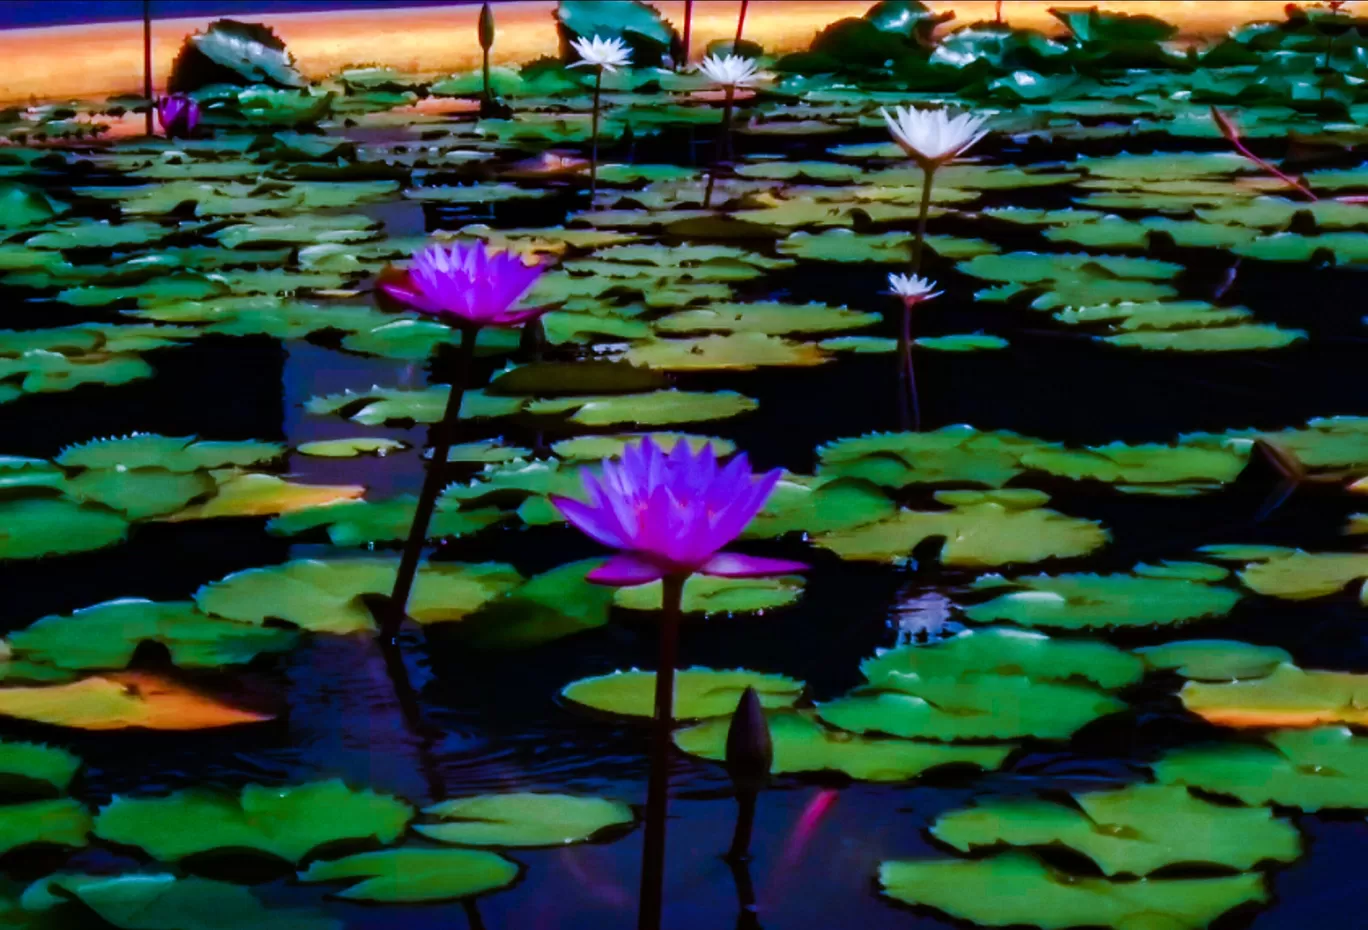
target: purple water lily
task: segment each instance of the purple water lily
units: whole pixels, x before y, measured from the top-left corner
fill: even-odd
[[[174,94],[158,99],[156,107],[158,118],[164,132],[168,138],[180,137],[185,138],[193,134],[200,120],[200,109],[196,100],[184,94]]]
[[[545,270],[541,264],[528,265],[515,253],[490,251],[482,240],[467,244],[455,243],[448,247],[436,242],[416,253],[405,279],[381,283],[381,287],[394,299],[418,311],[442,317],[455,325],[479,327],[488,326],[513,327],[540,315],[544,308],[514,308]]]
[[[648,438],[625,449],[620,461],[604,460],[602,480],[585,471],[582,478],[589,502],[554,496],[551,500],[570,523],[595,540],[622,552],[588,575],[589,580],[605,585],[637,586],[669,576],[679,577],[697,573],[729,577],[763,577],[804,570],[807,566],[798,562],[719,551],[737,537],[763,506],[780,476],[778,470],[754,476],[744,453],[724,467],[719,467],[710,444],[697,454],[681,439],[668,454]]]

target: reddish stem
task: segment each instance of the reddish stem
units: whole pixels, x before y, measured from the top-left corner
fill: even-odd
[[[1232,143],[1238,152],[1243,156],[1278,178],[1291,187],[1306,196],[1311,202],[1320,199],[1308,188],[1303,183],[1280,170],[1275,166],[1254,154],[1238,139],[1231,139]]]

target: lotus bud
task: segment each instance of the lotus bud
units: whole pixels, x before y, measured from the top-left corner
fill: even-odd
[[[1212,118],[1222,136],[1233,144],[1239,140],[1240,134],[1237,126],[1226,114],[1214,105],[1210,108]]]
[[[495,24],[491,4],[486,0],[481,9],[478,22],[479,41],[481,48],[487,51],[493,46],[495,35]]]
[[[725,750],[725,766],[734,782],[757,782],[769,774],[773,760],[773,744],[768,724],[758,695],[753,687],[748,687],[743,694],[733,715],[729,726]]]

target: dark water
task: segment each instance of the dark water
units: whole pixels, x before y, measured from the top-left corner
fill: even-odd
[[[365,638],[315,637],[293,652],[210,684],[287,709],[274,724],[187,734],[73,734],[3,723],[0,735],[42,738],[69,746],[88,761],[81,796],[98,805],[116,793],[154,794],[188,786],[294,782],[333,775],[423,804],[434,797],[533,787],[644,802],[646,731],[640,726],[587,719],[557,702],[559,688],[580,677],[654,663],[656,641],[650,624],[624,618],[610,626],[522,653],[476,654],[411,633],[404,646],[426,720],[444,735],[433,744],[416,737],[406,724],[377,649]],[[1224,302],[1247,305],[1260,320],[1308,329],[1309,342],[1276,353],[1218,356],[1123,352],[1048,326],[1044,313],[971,301],[980,284],[934,258],[927,269],[947,293],[916,321],[919,336],[985,330],[1011,338],[1008,352],[917,354],[925,426],[965,423],[1070,442],[1169,441],[1184,431],[1297,426],[1311,417],[1368,411],[1368,379],[1362,378],[1361,273],[1244,262]],[[947,921],[891,905],[875,893],[878,862],[933,853],[925,829],[934,817],[989,785],[1004,792],[1117,785],[1161,750],[1205,735],[1164,688],[1135,693],[1133,712],[1093,723],[1067,743],[1027,747],[1001,772],[972,779],[953,775],[901,787],[783,776],[761,797],[750,873],[760,926],[775,930],[951,926]],[[447,377],[444,368],[354,356],[304,342],[214,338],[153,354],[157,378],[128,386],[24,399],[3,409],[7,453],[52,456],[67,442],[133,430],[300,442],[359,434],[354,423],[305,415],[300,405],[311,396],[377,384],[417,386]],[[899,641],[900,608],[927,596],[961,604],[975,574],[924,563],[908,570],[850,564],[798,544],[772,550],[816,564],[799,605],[762,616],[685,621],[680,663],[777,671],[808,681],[812,698],[826,700],[859,683],[858,661]],[[321,551],[265,535],[262,519],[140,525],[127,544],[107,551],[0,567],[8,630],[41,616],[127,595],[175,600],[230,572]],[[1076,483],[1046,482],[1060,511],[1105,521],[1115,541],[1093,557],[1048,567],[1105,571],[1219,542],[1267,542],[1321,549],[1348,548],[1339,530],[1352,506],[1339,496],[1306,492],[1256,524],[1264,489],[1239,486],[1195,500],[1130,497]],[[761,401],[755,415],[698,428],[735,440],[761,466],[811,471],[819,442],[898,427],[897,384],[891,358],[854,355],[818,368],[679,376],[681,389],[735,389]],[[511,853],[526,869],[517,887],[479,900],[475,914],[458,904],[382,909],[328,902],[324,909],[356,928],[484,926],[512,930],[616,928],[634,926],[640,831],[613,843]],[[665,921],[668,927],[734,927],[746,883],[719,858],[730,838],[734,805],[720,766],[681,757],[674,760]],[[1232,913],[1220,927],[1357,929],[1368,828],[1362,818],[1299,817],[1310,853],[1272,878],[1276,902],[1259,913]],[[1249,597],[1225,619],[1185,628],[1187,635],[1279,644],[1306,667],[1368,669],[1360,609],[1334,600],[1295,604]],[[888,312],[883,266],[807,265],[738,286],[738,299],[802,298]],[[526,575],[596,553],[594,545],[566,528],[500,528],[441,546],[439,558],[511,561]],[[375,497],[416,490],[422,474],[418,452],[379,459],[291,459],[291,468],[307,480],[364,483]],[[1226,266],[1203,256],[1179,282],[1183,298],[1207,298]],[[318,891],[277,880],[258,888],[273,903],[317,902]],[[408,204],[386,215],[394,235],[440,219]],[[1010,248],[1051,248],[1031,231],[987,236]],[[1027,192],[1041,206],[1064,206],[1068,189]],[[1115,639],[1127,646],[1172,638],[1167,632],[1136,632]],[[119,861],[96,850],[74,858],[70,867]],[[422,444],[423,430],[365,430]],[[984,146],[988,157],[1016,159],[1024,153]],[[557,221],[555,216],[519,216],[523,225]],[[881,138],[865,132],[821,145]],[[476,426],[462,438],[488,438],[492,430]]]

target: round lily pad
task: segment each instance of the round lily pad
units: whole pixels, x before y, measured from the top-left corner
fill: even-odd
[[[791,341],[757,332],[744,332],[731,335],[713,335],[692,339],[660,339],[638,344],[626,350],[622,358],[629,362],[650,368],[670,371],[691,370],[749,370],[765,366],[800,367],[822,364],[830,358],[813,343]]]
[[[423,813],[440,822],[416,824],[415,831],[431,839],[455,845],[517,847],[558,846],[587,840],[604,830],[623,827],[635,822],[635,814],[624,804],[603,799],[561,794],[514,792],[462,798],[443,802],[424,809]]]
[[[295,450],[301,454],[310,456],[330,458],[350,458],[365,455],[374,455],[383,456],[391,452],[407,449],[407,444],[397,440],[380,437],[355,437],[357,438],[326,440],[302,443]]]
[[[77,910],[62,917],[84,924],[94,916],[104,924],[122,930],[233,930],[250,926],[259,930],[338,930],[339,924],[318,912],[302,909],[269,910],[250,889],[235,884],[192,877],[180,878],[169,874],[131,873],[118,876],[61,873],[37,881],[24,892],[20,902],[25,911],[42,913],[54,910],[58,916],[75,904]]]
[[[259,654],[287,650],[297,638],[292,631],[261,627],[203,615],[191,602],[157,602],[141,599],[120,599],[85,608],[68,615],[47,616],[10,636],[10,645],[17,657],[66,669],[120,669],[126,667],[141,642],[150,641],[166,645],[174,664],[183,667],[212,667],[249,662]]]
[[[805,684],[787,676],[742,670],[717,670],[702,668],[690,668],[677,671],[675,681],[674,713],[675,719],[692,719],[728,715],[734,712],[742,694],[747,687],[755,687],[763,707],[790,707],[801,695]],[[582,679],[566,686],[561,693],[568,700],[601,712],[629,716],[650,717],[654,715],[655,673],[631,670]]]
[[[122,672],[91,676],[69,683],[24,687],[0,687],[0,715],[51,725],[90,730],[141,728],[157,730],[194,730],[259,722],[271,719],[269,715],[242,710],[164,678],[140,672]]]
[[[285,621],[307,631],[342,634],[375,630],[372,614],[362,601],[364,595],[390,595],[398,565],[398,559],[354,558],[325,561],[304,560],[240,572],[200,588],[194,598],[201,611],[246,623],[261,624],[270,619]],[[441,562],[420,566],[408,606],[409,615],[420,624],[459,620],[494,597],[516,586],[523,579],[511,566],[495,563],[469,565]]]
[[[986,859],[958,860],[887,861],[880,865],[879,878],[884,894],[903,903],[932,908],[955,918],[986,926],[1029,925],[1051,930],[1088,926],[1132,930],[1148,927],[1170,930],[1202,930],[1223,913],[1244,904],[1266,902],[1270,897],[1260,873],[1214,878],[1153,879],[1130,882],[1072,876],[1053,869],[1026,853],[1007,853]]]
[[[879,322],[882,315],[835,307],[820,303],[792,304],[766,302],[762,303],[719,303],[696,309],[681,310],[655,321],[653,325],[658,332],[671,334],[711,332],[734,333],[757,333],[771,335],[830,332],[862,328]]]
[[[1286,662],[1274,666],[1272,671],[1261,677],[1221,682],[1188,681],[1179,694],[1188,710],[1217,725],[1236,727],[1267,727],[1272,726],[1305,727],[1333,723],[1364,725],[1368,718],[1368,676],[1352,673],[1301,669]]]
[[[588,572],[604,563],[602,559],[590,559],[570,563],[532,577],[520,585],[491,600],[455,628],[456,637],[463,646],[479,649],[509,650],[535,647],[574,634],[603,626],[608,623],[615,592],[611,587],[595,584],[586,579]]]
[[[930,830],[934,837],[964,853],[995,846],[1034,847],[1066,846],[1092,859],[1107,877],[1122,874],[1142,876],[1172,865],[1218,866],[1244,872],[1265,861],[1293,861],[1301,855],[1300,834],[1290,822],[1273,816],[1269,808],[1220,805],[1195,798],[1183,787],[1139,784],[1113,791],[1073,795],[1074,806],[1033,799],[993,799],[940,816]]]
[[[478,850],[414,849],[384,850],[359,854],[336,860],[315,862],[297,877],[307,883],[356,881],[333,896],[347,900],[376,903],[418,903],[467,898],[504,888],[513,883],[520,872],[517,864],[497,854]]]
[[[82,764],[78,757],[60,748],[41,744],[5,741],[0,741],[0,791],[5,794],[42,795],[61,794],[67,790]]]
[[[400,800],[367,790],[354,791],[336,779],[280,788],[249,784],[237,795],[190,790],[162,797],[140,798],[117,796],[99,811],[94,833],[108,842],[139,847],[157,860],[169,862],[212,851],[255,851],[297,864],[320,846],[345,840],[386,844],[400,838],[413,814],[411,807]]]
[[[786,476],[776,484],[763,509],[749,524],[743,534],[747,538],[761,538],[778,536],[791,532],[819,533],[847,529],[887,518],[896,511],[896,505],[872,483],[850,478],[820,479],[806,479]]]
[[[762,612],[796,603],[803,593],[803,578],[799,574],[759,578],[727,578],[695,574],[689,577],[683,587],[682,610],[686,613],[743,613]],[[614,603],[621,608],[646,611],[659,611],[662,605],[662,583],[657,581],[638,586],[618,588],[614,595]]]
[[[405,540],[410,532],[417,509],[417,498],[406,495],[382,501],[344,500],[296,510],[271,520],[267,526],[268,532],[278,535],[295,535],[326,526],[329,541],[338,546],[352,546]],[[452,538],[471,535],[508,516],[505,512],[491,508],[460,510],[449,507],[438,507],[427,528],[427,539]]]
[[[1368,553],[1309,553],[1298,550],[1276,554],[1247,566],[1240,574],[1241,581],[1255,593],[1292,600],[1305,600],[1334,594],[1360,578],[1368,577]]]
[[[905,562],[916,547],[930,537],[944,537],[939,560],[948,565],[988,567],[1085,555],[1105,545],[1110,534],[1094,521],[1070,517],[1048,508],[1012,509],[991,501],[942,512],[901,511],[889,519],[844,531],[819,535],[813,541],[843,558],[860,561]]]
[[[68,494],[76,500],[101,504],[120,512],[131,521],[177,512],[194,499],[215,493],[219,486],[208,473],[200,471],[179,473],[157,468],[131,470],[89,469],[67,481],[65,487]]]
[[[753,399],[732,391],[698,392],[664,390],[643,394],[598,397],[592,396],[562,398],[534,401],[526,407],[529,413],[541,415],[563,415],[572,423],[592,427],[603,427],[629,425],[666,426],[729,418],[755,409],[759,405]]]
[[[1015,747],[1009,744],[990,746],[964,746],[909,740],[867,737],[825,727],[810,712],[776,711],[767,714],[774,755],[771,772],[777,774],[833,771],[843,773],[857,780],[890,782],[910,780],[929,770],[945,766],[970,766],[990,770],[998,768]],[[718,717],[676,732],[675,743],[685,752],[716,761],[724,761],[730,718]]]
[[[83,805],[71,799],[57,799],[10,805],[0,807],[0,856],[30,846],[58,846],[72,848],[85,847],[92,824],[91,817]]]
[[[1291,657],[1286,651],[1274,646],[1264,646],[1235,641],[1217,640],[1186,640],[1137,649],[1135,653],[1144,660],[1146,667],[1157,670],[1171,670],[1185,678],[1197,681],[1230,681],[1266,677],[1282,664],[1291,662]]]
[[[964,352],[1002,349],[1008,347],[1008,341],[1000,337],[978,333],[935,337],[921,337],[914,340],[915,344],[919,347],[936,351],[957,352]]]
[[[285,449],[281,444],[252,441],[234,442],[198,441],[193,437],[168,437],[152,434],[135,433],[122,438],[100,439],[67,447],[55,460],[59,465],[69,468],[119,469],[158,468],[178,472],[233,466],[243,467],[269,461],[282,455]]]
[[[362,496],[366,488],[359,485],[336,486],[299,484],[273,475],[249,472],[234,474],[219,484],[215,495],[202,503],[189,506],[165,518],[174,522],[222,517],[263,516],[281,514],[341,501],[353,500]]]
[[[98,549],[123,541],[130,526],[122,516],[102,507],[80,504],[69,500],[32,498],[0,501],[0,559],[25,559]]]
[[[1156,779],[1163,783],[1188,785],[1210,793],[1232,796],[1247,804],[1276,804],[1312,812],[1324,809],[1368,809],[1368,738],[1355,736],[1347,727],[1332,726],[1301,730],[1280,730],[1269,734],[1267,744],[1234,743],[1182,748],[1169,753],[1153,766]]]
[[[992,600],[967,608],[966,615],[977,622],[1008,621],[1025,626],[1069,629],[1135,627],[1182,623],[1228,613],[1240,599],[1240,592],[1228,587],[1180,578],[1157,578],[1120,573],[1107,575],[1084,574],[1040,575],[1012,579],[1013,590],[999,594]],[[997,583],[988,589],[998,591]]]

